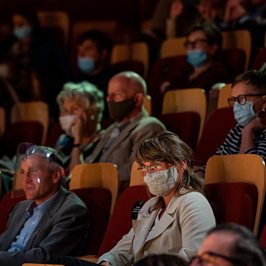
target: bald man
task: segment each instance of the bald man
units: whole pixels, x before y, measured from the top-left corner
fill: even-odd
[[[128,71],[126,72],[122,72],[116,75],[109,81],[107,101],[110,115],[116,122],[109,127],[107,129],[102,140],[97,145],[93,152],[87,159],[85,163],[108,162],[117,165],[120,184],[120,191],[122,191],[129,185],[130,177],[131,167],[135,159],[135,151],[139,144],[147,139],[166,129],[163,124],[157,119],[149,116],[143,105],[146,94],[146,84],[142,77],[133,72]]]

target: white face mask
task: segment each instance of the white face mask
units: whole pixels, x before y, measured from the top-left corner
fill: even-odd
[[[175,187],[178,176],[177,170],[176,170],[175,166],[173,166],[165,170],[159,171],[152,173],[147,173],[144,178],[144,180],[148,186],[150,192],[154,195],[161,196],[163,197],[168,195],[173,189]]]
[[[257,117],[258,117],[258,113],[255,113],[253,109],[253,103],[252,101],[248,101],[244,104],[246,105],[242,105],[237,102],[236,101],[233,108],[234,114],[234,116],[236,120],[240,125],[245,127],[247,124]]]
[[[65,131],[68,136],[73,136],[73,131],[74,127],[70,127],[71,124],[74,119],[78,117],[78,115],[66,115],[64,116],[60,116],[59,119],[60,124],[62,129]]]

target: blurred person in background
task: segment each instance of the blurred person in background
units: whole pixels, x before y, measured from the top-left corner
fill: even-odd
[[[102,132],[100,123],[103,116],[104,106],[104,97],[103,92],[96,88],[96,86],[86,81],[76,84],[71,82],[64,84],[63,89],[57,97],[57,101],[61,114],[59,118],[59,121],[64,132],[59,138],[55,148],[62,157],[65,170],[69,174],[77,164],[84,163],[85,159],[91,154],[99,141],[102,137]]]
[[[1,81],[1,105],[8,109],[13,102],[24,101],[28,101],[35,100],[38,96],[33,92],[32,79],[34,75],[40,80],[41,94],[41,99],[47,102],[49,105],[50,116],[57,120],[58,113],[55,99],[62,87],[63,83],[70,80],[72,76],[70,68],[62,52],[56,44],[44,34],[40,27],[38,18],[35,13],[25,8],[20,8],[12,15],[12,26],[13,32],[4,42],[0,44],[0,57],[1,69],[0,74],[11,86],[12,93],[8,87]]]
[[[104,95],[104,100],[107,96],[108,81],[117,73],[110,65],[110,58],[112,47],[112,42],[109,36],[102,32],[97,30],[90,30],[82,35],[79,40],[77,56],[77,64],[82,73],[76,77],[73,81],[78,82],[87,81],[95,85],[99,90],[103,91]],[[108,118],[108,109],[106,105],[104,116]]]

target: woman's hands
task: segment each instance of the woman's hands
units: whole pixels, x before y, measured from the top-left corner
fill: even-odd
[[[87,120],[85,115],[82,115],[77,118],[75,118],[72,122],[70,126],[72,131],[72,134],[74,138],[74,144],[80,144],[82,140],[83,134],[82,130],[84,126],[84,122],[85,124]]]
[[[184,5],[183,5],[181,0],[174,0],[172,3],[170,10],[170,12],[169,16],[171,20],[175,20],[177,17],[181,15],[184,9]]]
[[[224,18],[224,22],[227,23],[228,21],[243,17],[244,16],[246,15],[246,10],[241,4],[241,0],[228,0],[226,4],[226,6]]]

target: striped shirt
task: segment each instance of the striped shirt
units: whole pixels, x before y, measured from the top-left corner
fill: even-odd
[[[243,127],[238,124],[233,128],[231,129],[226,139],[222,145],[219,148],[215,154],[216,155],[228,155],[239,154],[241,145],[242,131]],[[245,154],[255,154],[260,155],[266,162],[266,129],[259,135],[257,135],[253,137],[254,145],[254,147],[249,149],[245,151]],[[198,170],[205,172],[206,165],[205,165]]]

